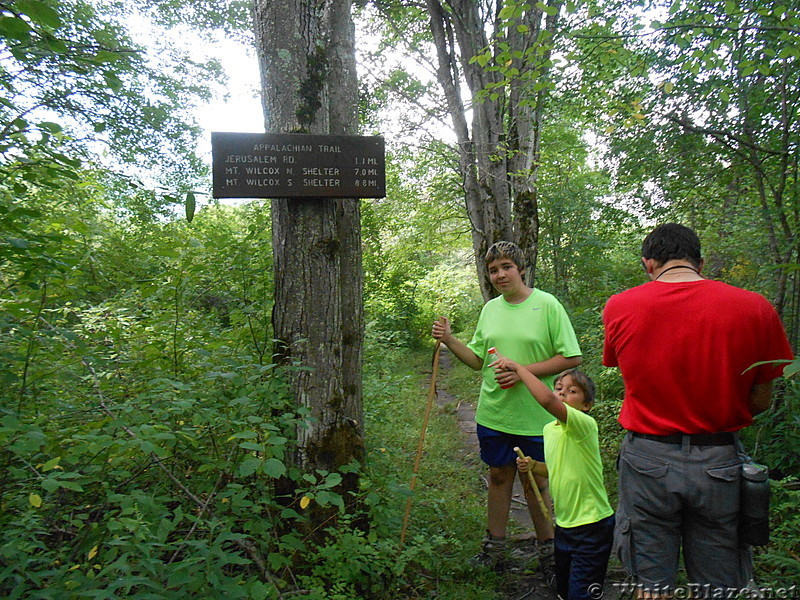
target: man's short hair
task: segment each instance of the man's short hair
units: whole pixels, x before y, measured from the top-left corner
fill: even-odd
[[[520,272],[524,272],[527,261],[523,252],[515,243],[508,241],[498,241],[491,246],[486,253],[485,260],[486,265],[496,260],[503,258],[508,258],[515,264]]]
[[[660,224],[648,234],[642,245],[642,257],[646,259],[654,259],[658,264],[662,265],[671,260],[687,260],[696,268],[700,268],[702,261],[700,240],[693,230],[685,226],[675,223]]]

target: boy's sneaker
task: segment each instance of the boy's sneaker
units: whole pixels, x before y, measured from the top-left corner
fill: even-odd
[[[486,536],[481,543],[481,550],[474,556],[470,560],[470,564],[475,567],[490,568],[500,572],[505,566],[506,539],[493,536],[487,532]]]
[[[554,539],[537,541],[538,571],[541,577],[550,588],[556,589],[556,581],[554,549]]]

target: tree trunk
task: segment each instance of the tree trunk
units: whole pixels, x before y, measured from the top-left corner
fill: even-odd
[[[516,54],[512,62],[521,74],[510,78],[511,93],[506,92],[502,74],[507,61],[501,60],[502,69],[486,70],[475,58],[498,40],[487,38],[488,19],[493,17],[493,31],[500,31],[499,2],[493,16],[479,14],[482,5],[474,0],[451,0],[446,10],[439,0],[425,0],[438,61],[437,78],[445,95],[457,138],[461,172],[464,183],[465,204],[470,221],[480,287],[485,300],[495,296],[483,259],[488,248],[500,239],[518,242],[528,259],[527,280],[532,286],[538,252],[539,219],[537,186],[540,132],[544,115],[545,90],[532,91],[534,84],[547,76],[550,54],[549,48],[543,55],[531,52],[544,28],[549,34],[546,45],[550,44],[555,32],[560,3],[549,3],[556,12],[547,16],[538,6],[526,11],[518,23],[529,28],[522,33],[517,27],[508,28],[504,41]],[[467,122],[465,105],[460,95],[462,77],[470,91],[471,129]],[[494,55],[504,52],[498,45]]]
[[[297,451],[289,458],[306,473],[320,468],[330,472],[364,457],[361,376],[363,325],[360,207],[359,199],[302,198],[272,200],[273,242],[275,277],[275,300],[272,318],[277,362],[309,368],[290,370],[290,387],[299,404],[309,410],[311,418],[308,427],[297,430]],[[261,75],[266,131],[342,135],[357,133],[357,88],[354,37],[350,0],[255,0],[253,8],[254,28]],[[357,479],[354,474],[346,475],[340,493],[357,490]]]

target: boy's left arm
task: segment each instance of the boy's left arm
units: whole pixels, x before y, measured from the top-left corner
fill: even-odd
[[[529,372],[526,367],[499,355],[497,360],[490,365],[501,371],[501,374],[505,372],[515,372],[520,380],[528,389],[536,401],[548,412],[562,422],[566,422],[567,416],[566,404],[548,387],[537,377]]]
[[[582,362],[582,356],[565,357],[559,353],[550,358],[540,362],[524,365],[525,369],[536,377],[545,377],[558,374],[566,370],[578,367]],[[520,375],[514,371],[505,371],[497,374],[495,378],[500,386],[505,387],[509,387],[521,379]]]

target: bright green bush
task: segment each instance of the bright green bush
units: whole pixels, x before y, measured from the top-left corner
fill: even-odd
[[[754,549],[756,580],[760,586],[771,586],[775,588],[785,588],[791,585],[798,585],[798,576],[800,568],[800,513],[797,509],[800,504],[800,486],[797,478],[771,482],[770,525],[770,543],[766,546]]]
[[[53,397],[34,419],[20,419],[8,414],[0,422],[0,444],[3,448],[3,500],[0,590],[9,598],[135,597],[176,598],[188,593],[251,597],[244,582],[261,579],[254,558],[280,563],[302,549],[274,536],[279,522],[301,518],[299,514],[278,504],[273,491],[273,480],[288,473],[284,460],[293,430],[303,417],[289,406],[281,379],[264,366],[229,360],[226,364],[203,364],[204,376],[183,380],[160,377],[134,384],[87,378],[81,391],[64,403]]]

